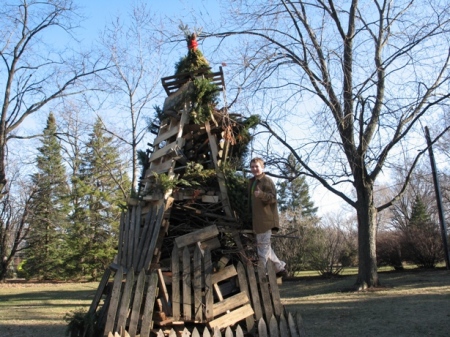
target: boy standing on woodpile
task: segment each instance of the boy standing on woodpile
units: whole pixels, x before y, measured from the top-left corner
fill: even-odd
[[[260,260],[266,264],[269,259],[273,261],[277,275],[283,277],[288,276],[285,269],[286,263],[280,260],[276,255],[271,246],[271,238],[272,232],[277,232],[279,229],[279,219],[275,185],[271,178],[264,173],[264,161],[260,158],[253,158],[250,163],[250,168],[253,176],[249,181],[248,187],[249,191],[250,208],[252,213],[252,222],[253,230],[256,236],[257,252]]]

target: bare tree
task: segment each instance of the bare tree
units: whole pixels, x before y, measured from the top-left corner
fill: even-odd
[[[60,45],[57,34],[65,34],[74,39],[72,34],[75,27],[76,11],[72,0],[41,1],[33,0],[7,0],[2,2],[0,13],[0,29],[2,36],[0,47],[2,96],[0,122],[0,191],[4,193],[7,182],[7,148],[9,140],[30,137],[18,134],[17,130],[25,120],[53,102],[70,95],[76,95],[91,89],[95,86],[94,76],[106,68],[97,60],[91,61],[91,54],[79,54]]]
[[[105,125],[105,130],[119,139],[131,149],[132,177],[132,188],[136,190],[139,177],[138,148],[147,134],[150,119],[154,113],[155,98],[161,95],[162,88],[160,81],[163,70],[167,65],[162,53],[162,45],[163,39],[153,27],[157,22],[156,18],[152,15],[145,4],[134,5],[129,14],[127,23],[119,16],[107,27],[101,41],[111,58],[112,66],[106,79],[115,109],[121,111],[114,121],[116,126],[115,130],[110,126]]]
[[[219,31],[203,32],[203,38],[218,37],[222,47],[226,39],[239,38],[238,50],[233,52],[234,60],[229,62],[229,71],[237,64],[236,78],[240,75],[241,103],[247,104],[253,113],[260,110],[264,119],[263,126],[268,133],[266,153],[268,164],[277,162],[291,152],[304,168],[300,174],[311,176],[355,209],[358,221],[358,274],[355,286],[360,289],[379,285],[376,260],[377,213],[390,206],[404,191],[418,158],[427,151],[420,125],[438,117],[449,100],[449,42],[450,16],[448,3],[430,0],[412,1],[406,0],[394,1],[292,1],[288,0],[268,1],[231,1],[232,7],[224,28]],[[407,173],[399,193],[390,200],[381,204],[375,204],[374,191],[375,183],[382,173],[395,165],[404,165]],[[442,123],[434,130],[435,140],[448,128]],[[407,160],[398,155],[403,149],[412,157]],[[245,101],[246,92],[251,96]]]
[[[30,213],[30,202],[35,193],[35,189],[24,186],[23,185],[19,193],[14,194],[8,193],[0,200],[0,281],[4,280],[7,276],[8,267],[9,267],[14,257],[25,248],[25,240],[29,231],[28,220]],[[12,181],[16,180],[14,177]]]

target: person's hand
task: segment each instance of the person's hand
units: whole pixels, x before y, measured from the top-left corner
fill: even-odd
[[[257,185],[254,192],[254,196],[257,198],[258,198],[263,195],[261,194],[263,193],[260,189],[258,185]]]

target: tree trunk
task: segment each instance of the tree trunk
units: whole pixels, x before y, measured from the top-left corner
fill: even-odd
[[[375,287],[379,285],[376,257],[376,242],[377,224],[376,219],[377,211],[373,202],[373,185],[365,186],[361,188],[357,188],[358,194],[357,207],[356,207],[358,222],[358,255],[359,259],[358,264],[358,276],[355,284],[359,291],[371,287]]]

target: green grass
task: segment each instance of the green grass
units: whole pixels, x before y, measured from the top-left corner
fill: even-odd
[[[302,272],[301,277],[290,281],[284,281],[280,288],[282,302],[288,312],[302,314],[307,337],[373,336],[394,337],[448,336],[450,316],[450,271],[443,269],[430,270],[408,269],[401,272],[387,270],[380,269],[379,277],[382,287],[377,289],[363,292],[352,292],[347,290],[356,282],[356,269],[347,269],[344,275],[329,279],[319,278],[315,272]],[[66,314],[80,309],[87,310],[98,287],[98,283],[72,283],[42,284],[36,283],[0,284],[0,337],[64,337],[68,323],[63,319]]]
[[[46,283],[42,284],[38,283],[10,284],[0,284],[0,336],[5,337],[37,337],[42,336],[61,337],[65,335],[67,323],[64,319],[65,315],[73,311],[81,309],[87,310],[98,287],[98,283]]]

